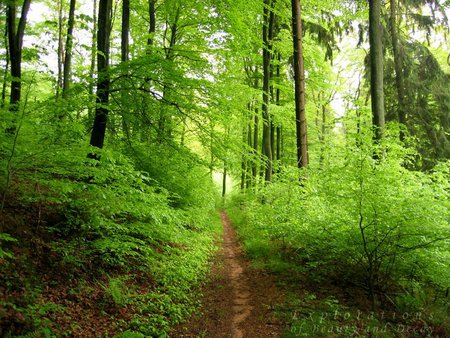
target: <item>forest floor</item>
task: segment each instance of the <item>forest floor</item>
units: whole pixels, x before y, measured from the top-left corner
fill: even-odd
[[[251,266],[242,249],[237,239],[235,231],[226,213],[222,211],[221,216],[223,227],[223,239],[221,248],[215,257],[209,279],[203,289],[202,307],[201,311],[184,324],[179,326],[171,336],[184,337],[280,337],[285,326],[283,322],[275,316],[275,305],[283,302],[284,296],[281,290],[276,287],[274,278],[264,271]]]

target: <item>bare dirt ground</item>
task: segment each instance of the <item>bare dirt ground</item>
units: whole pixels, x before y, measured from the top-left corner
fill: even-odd
[[[221,213],[223,228],[223,247],[218,253],[213,264],[210,279],[203,289],[202,310],[187,323],[178,327],[170,337],[218,337],[247,338],[280,337],[284,326],[282,322],[274,316],[274,305],[282,302],[283,294],[276,288],[273,278],[263,271],[251,267],[242,250],[237,240],[235,232],[225,212]]]

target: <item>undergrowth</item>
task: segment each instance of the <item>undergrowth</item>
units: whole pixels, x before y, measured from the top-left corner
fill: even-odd
[[[373,152],[362,149],[350,149],[344,158],[325,168],[310,168],[307,172],[287,171],[280,174],[276,181],[259,190],[235,195],[229,206],[229,213],[244,244],[247,253],[256,265],[270,269],[280,276],[279,280],[292,294],[291,304],[280,310],[291,321],[291,331],[287,336],[384,336],[444,336],[450,332],[449,311],[450,249],[448,164],[443,163],[429,173],[412,172],[404,168],[404,162],[394,155],[377,161],[372,158]],[[333,316],[335,311],[346,315]],[[370,316],[370,320],[360,318]],[[298,181],[299,174],[304,178]]]
[[[2,181],[2,195],[5,201],[1,214],[0,251],[0,336],[47,337],[100,335],[105,336],[131,336],[165,336],[171,327],[189,316],[198,307],[199,285],[207,272],[210,256],[214,251],[213,238],[220,228],[220,220],[215,209],[216,193],[212,183],[205,182],[205,173],[200,164],[177,174],[182,175],[187,185],[196,186],[198,195],[189,195],[152,175],[159,163],[135,164],[131,158],[116,152],[95,150],[101,161],[86,158],[92,150],[81,142],[72,142],[68,145],[45,143],[45,148],[34,150],[30,144],[19,144],[17,152],[9,165],[11,181]]]

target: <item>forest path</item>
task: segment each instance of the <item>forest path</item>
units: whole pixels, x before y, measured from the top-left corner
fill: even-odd
[[[251,267],[249,262],[237,240],[236,234],[226,213],[222,211],[221,217],[223,228],[223,244],[214,261],[209,281],[203,288],[202,312],[194,317],[187,323],[178,327],[173,337],[221,337],[244,338],[280,337],[283,327],[282,322],[274,316],[273,306],[282,301],[282,293],[276,288],[273,278],[263,271]]]

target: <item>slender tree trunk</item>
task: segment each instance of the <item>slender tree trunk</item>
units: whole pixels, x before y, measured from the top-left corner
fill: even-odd
[[[270,91],[270,74],[271,52],[271,32],[273,25],[273,17],[272,13],[273,9],[273,1],[269,0],[264,0],[263,38],[263,101],[262,106],[263,128],[263,134],[262,138],[263,148],[263,154],[265,158],[265,182],[272,182],[272,160],[273,160],[271,144],[271,123],[269,107]]]
[[[243,193],[245,189],[245,188],[247,164],[246,163],[245,154],[243,151],[241,162],[241,175],[240,188]]]
[[[90,144],[95,147],[101,148],[103,147],[107,121],[109,99],[110,81],[108,71],[109,66],[110,32],[112,8],[112,0],[100,0],[99,5],[98,25],[97,48],[98,48],[97,61],[98,78],[97,85],[97,97],[96,101],[97,105],[95,112],[95,117],[91,137]]]
[[[97,0],[93,0],[93,29],[92,34],[91,57],[91,62],[89,72],[89,77],[90,81],[89,88],[89,94],[92,98],[94,94],[94,78],[96,62],[97,50]],[[88,108],[88,114],[90,121],[94,116],[94,108]]]
[[[177,9],[174,21],[171,25],[168,21],[166,24],[166,27],[170,27],[171,32],[170,33],[169,46],[164,48],[165,50],[165,59],[172,62],[175,57],[174,52],[174,48],[177,43],[179,33],[178,28],[178,23],[181,13],[181,4]],[[161,143],[166,139],[170,139],[172,131],[172,126],[170,125],[170,121],[168,108],[167,104],[160,109],[160,114],[158,124],[158,142]],[[163,101],[165,102],[169,101],[170,91],[170,87],[168,83],[163,86]]]
[[[63,34],[63,0],[58,0],[58,40],[57,59],[57,63],[58,71],[57,76],[56,97],[58,98],[60,94],[61,90],[63,86],[63,63],[64,57]]]
[[[281,161],[281,126],[279,123],[276,127],[276,143],[275,148],[276,146],[276,159],[277,161]],[[277,57],[278,63],[276,69],[276,76],[278,81],[280,82],[281,76],[281,72],[280,67],[281,56],[279,52],[277,53]],[[281,92],[279,86],[276,88],[275,97],[275,103],[278,107],[280,104],[280,100]],[[281,163],[278,164],[279,168],[280,168]]]
[[[121,38],[121,62],[126,63],[129,59],[129,41],[130,19],[130,0],[122,0],[122,15]],[[129,114],[130,108],[127,102],[127,90],[121,90],[122,105],[121,109],[122,113],[122,130],[129,140],[130,133],[129,126],[127,122],[127,118]],[[128,77],[129,73],[128,70],[124,70],[124,76]]]
[[[308,166],[309,162],[307,136],[307,128],[305,104],[305,75],[303,54],[302,37],[301,5],[300,0],[292,0],[292,21],[293,33],[294,67],[295,95],[296,119],[296,130],[297,152],[297,163],[299,168]]]
[[[369,0],[369,30],[371,78],[371,99],[373,123],[375,131],[375,140],[378,141],[382,139],[385,125],[384,95],[383,82],[383,59],[382,36],[381,13],[381,0]]]
[[[243,146],[241,162],[241,183],[240,185],[241,191],[244,191],[246,186],[248,167],[248,160],[247,147],[245,146],[251,147],[251,142],[249,145],[248,131],[249,125],[250,127],[251,120],[243,127],[242,132],[242,136]],[[250,103],[248,103],[246,112],[244,115],[244,120],[245,118],[248,122],[248,115],[252,108]],[[250,138],[250,143],[251,141],[251,136]]]
[[[130,19],[130,1],[128,0],[123,0],[122,7],[122,14],[121,41],[121,61],[126,63],[129,59],[129,41]]]
[[[1,102],[1,108],[4,108],[6,103],[6,102],[7,80],[9,71],[11,70],[9,69],[10,63],[10,55],[8,43],[8,25],[5,25],[5,31],[4,36],[5,42],[6,54],[5,59],[6,57],[5,63],[3,77],[2,91]]]
[[[149,47],[153,45],[154,35],[156,31],[156,13],[155,8],[156,0],[149,0],[149,23],[150,21],[149,28],[149,35],[147,43]]]
[[[227,171],[225,163],[224,166],[223,174],[222,187],[222,196],[223,198],[226,194],[226,183]]]
[[[256,159],[258,155],[259,143],[259,112],[257,108],[255,110],[254,122],[253,137],[253,152],[255,160],[253,161],[252,170],[252,175],[255,182],[256,183],[258,172],[258,163]]]
[[[75,12],[76,0],[70,0],[69,16],[67,33],[66,42],[65,55],[64,59],[63,80],[63,97],[67,99],[69,91],[71,80],[72,53],[73,41],[73,33],[75,21]]]
[[[32,0],[24,0],[18,25],[16,27],[17,1],[13,0],[7,6],[7,23],[8,27],[9,57],[11,64],[11,75],[12,79],[11,83],[10,104],[10,111],[16,114],[19,108],[21,97],[21,73],[22,51],[23,40],[28,11]],[[10,132],[15,132],[15,127],[11,128]]]
[[[215,127],[213,122],[210,118],[210,129],[211,127],[210,134],[210,138],[209,142],[210,150],[210,157],[209,172],[211,179],[213,178],[214,168],[214,131]]]
[[[252,169],[251,160],[247,161],[246,174],[246,186],[248,190],[251,187],[252,181]],[[248,121],[247,134],[247,143],[249,147],[249,148],[253,148],[252,139],[252,134],[253,136],[252,130],[253,118],[251,115],[249,122]]]
[[[326,126],[327,120],[326,122],[327,111],[327,107],[325,103],[322,103],[321,106],[322,119],[321,120],[321,129],[319,138],[320,146],[319,168],[322,168],[324,163],[325,155],[326,130]]]
[[[404,131],[405,130],[401,129],[406,127],[406,117],[405,94],[404,86],[403,67],[403,59],[402,54],[400,49],[400,45],[398,36],[397,9],[397,0],[390,0],[390,20],[391,36],[393,51],[394,61],[396,80],[396,85],[398,100],[398,121],[401,125],[401,128],[399,136],[400,140],[404,142],[405,135]]]

